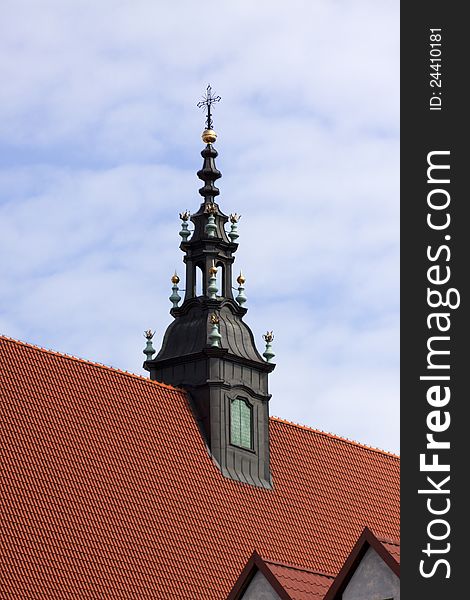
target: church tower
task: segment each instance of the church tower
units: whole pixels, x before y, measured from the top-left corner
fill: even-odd
[[[274,355],[271,350],[272,333],[265,334],[266,350],[262,357],[255,346],[253,333],[243,319],[246,314],[244,288],[245,279],[241,273],[237,279],[238,293],[234,299],[232,267],[235,259],[238,215],[225,216],[216,201],[219,191],[215,184],[221,176],[214,163],[218,154],[214,146],[217,136],[213,129],[211,106],[221,98],[214,97],[209,85],[204,100],[198,105],[207,108],[206,127],[201,137],[206,147],[202,150],[203,164],[197,175],[204,183],[199,192],[204,199],[197,212],[191,216],[187,211],[180,214],[182,223],[180,248],[184,254],[183,259],[186,267],[185,294],[182,304],[178,286],[179,280],[176,272],[172,279],[173,291],[170,300],[173,305],[170,313],[174,319],[165,333],[161,349],[155,357],[149,331],[144,368],[150,372],[151,379],[181,387],[187,390],[196,417],[212,458],[225,476],[257,486],[268,488],[272,486],[269,459],[269,410],[268,375],[276,366],[271,362]],[[189,219],[195,227],[189,231]]]

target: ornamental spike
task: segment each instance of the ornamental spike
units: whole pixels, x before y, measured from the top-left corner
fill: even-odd
[[[206,128],[203,134],[203,140],[207,143],[211,143],[211,141],[215,141],[215,139],[208,141],[204,140],[204,134],[209,133],[216,134],[213,130],[213,122],[211,108],[213,104],[220,102],[221,98],[220,96],[213,94],[211,86],[209,84],[206,89],[205,95],[203,96],[203,100],[197,103],[197,108],[206,108]]]
[[[244,284],[246,280],[242,272],[243,271],[240,271],[240,275],[237,277],[237,281],[239,285],[238,290],[238,294],[236,298],[235,299],[241,307],[242,306],[247,300],[245,293],[244,294],[245,289]]]
[[[183,242],[186,242],[189,237],[191,233],[188,228],[188,221],[190,217],[190,213],[187,209],[185,211],[179,214],[181,221],[182,221],[181,225],[181,229],[179,233],[181,237]]]
[[[212,313],[210,316],[211,330],[208,337],[211,347],[221,347],[221,341],[222,337],[219,330],[219,326],[220,320],[216,313]]]
[[[232,242],[233,244],[237,240],[239,236],[237,226],[238,228],[238,222],[241,217],[241,216],[236,213],[232,213],[229,218],[230,218],[231,225],[231,229],[228,235]]]
[[[211,238],[216,237],[217,229],[215,218],[215,214],[217,213],[217,205],[213,202],[208,202],[205,207],[205,211],[208,215],[208,220],[205,229],[207,236]]]
[[[266,362],[271,363],[275,355],[273,351],[272,350],[272,343],[274,339],[273,331],[268,331],[262,336],[266,343],[266,348],[264,353],[263,354],[266,360]]]
[[[209,275],[207,291],[209,295],[209,298],[214,300],[217,299],[217,295],[218,289],[216,284],[217,280],[217,269],[215,266],[214,261],[212,265],[209,269]]]
[[[173,308],[177,308],[181,298],[178,293],[179,290],[178,285],[180,279],[175,270],[174,274],[171,279],[171,281],[173,284],[172,289],[172,293],[169,298],[173,305],[172,309]]]
[[[149,329],[144,332],[144,337],[145,337],[147,341],[146,346],[143,352],[146,356],[146,360],[152,360],[153,356],[156,352],[152,344],[152,340],[155,334],[156,333]]]

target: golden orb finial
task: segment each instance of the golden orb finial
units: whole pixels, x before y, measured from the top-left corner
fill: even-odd
[[[176,270],[174,274],[171,278],[171,282],[176,285],[180,282],[180,279],[176,272]]]
[[[213,129],[205,129],[202,134],[202,138],[203,142],[207,144],[211,144],[215,142],[217,138],[217,134],[216,133]]]
[[[243,285],[245,283],[246,279],[241,270],[240,273],[238,277],[237,278],[237,282],[240,284],[238,285]]]

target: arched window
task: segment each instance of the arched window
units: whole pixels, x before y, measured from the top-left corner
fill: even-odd
[[[248,449],[252,449],[253,444],[252,441],[253,431],[252,416],[252,406],[244,399],[237,398],[232,400],[231,399],[230,412],[230,438],[231,444]]]
[[[221,297],[225,297],[224,272],[224,267],[223,263],[220,262],[216,264],[217,269],[216,282],[216,283],[218,291],[217,295]]]
[[[200,265],[196,265],[195,270],[195,294],[194,294],[196,297],[204,295],[203,284],[203,271]]]

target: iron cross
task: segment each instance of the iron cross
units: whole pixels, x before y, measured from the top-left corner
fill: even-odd
[[[205,95],[203,96],[204,100],[197,103],[197,107],[200,108],[207,107],[206,122],[206,129],[213,129],[213,123],[211,111],[211,105],[221,100],[221,96],[214,96],[212,92],[212,88],[209,84],[206,89]]]

